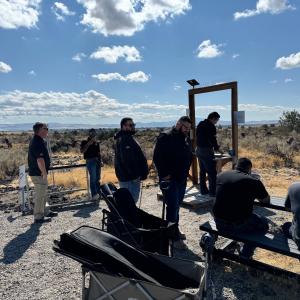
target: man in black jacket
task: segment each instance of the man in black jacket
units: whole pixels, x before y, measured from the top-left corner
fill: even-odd
[[[192,148],[189,134],[191,127],[191,121],[189,117],[183,116],[178,120],[176,125],[169,131],[161,133],[158,138],[155,146],[153,160],[157,169],[161,188],[162,188],[162,185],[168,185],[167,189],[163,191],[164,193],[165,201],[167,205],[166,216],[166,221],[179,224],[179,209],[184,197],[186,188],[187,179],[192,159]],[[177,238],[181,238],[179,231]]]
[[[219,120],[220,116],[217,112],[213,112],[208,115],[207,119],[202,121],[198,124],[196,132],[197,140],[197,148],[196,153],[198,158],[200,173],[200,191],[202,195],[210,194],[209,196],[215,197],[216,189],[216,179],[217,173],[216,168],[216,164],[214,156],[214,151],[219,151],[219,146],[217,142],[216,135],[216,128],[215,126]],[[208,174],[209,188],[207,188],[206,181],[206,174]]]
[[[121,130],[114,136],[115,142],[114,148],[115,152],[115,172],[119,182],[120,188],[127,188],[131,193],[136,203],[139,199],[140,189],[140,184],[141,180],[145,180],[148,175],[148,166],[146,158],[140,146],[133,136],[135,133],[135,125],[132,118],[123,118],[120,124]]]

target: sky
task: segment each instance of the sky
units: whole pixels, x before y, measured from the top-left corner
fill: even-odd
[[[186,113],[189,86],[185,80],[194,78],[200,83],[200,87],[225,82],[238,81],[238,109],[245,111],[246,121],[277,120],[286,111],[300,108],[300,2],[296,0],[89,0],[0,0],[0,124],[32,123],[36,121],[81,124],[116,124],[124,117],[133,117],[135,122],[157,122],[175,120]],[[222,120],[230,120],[230,90],[196,96],[196,114],[199,119],[205,118],[210,111],[219,111]]]

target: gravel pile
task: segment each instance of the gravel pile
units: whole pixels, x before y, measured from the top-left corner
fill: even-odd
[[[12,211],[6,212],[0,210],[0,226],[1,230],[0,249],[0,299],[18,299],[22,300],[29,299],[81,299],[81,271],[80,264],[69,258],[56,254],[52,249],[53,240],[58,239],[61,233],[75,229],[82,225],[88,225],[96,227],[100,227],[102,216],[101,209],[95,205],[91,206],[69,207],[60,211],[58,216],[53,218],[51,222],[41,225],[32,224],[33,215],[22,217],[20,213]],[[293,280],[279,278],[259,272],[253,272],[238,264],[226,260],[214,264],[212,275],[217,299],[300,299],[300,285]],[[181,208],[181,231],[185,233],[187,237],[186,243],[188,250],[175,249],[175,256],[189,259],[202,260],[202,252],[199,246],[199,238],[201,234],[199,230],[199,224],[210,218],[210,207],[204,207],[196,209]],[[156,200],[157,187],[151,187],[144,190],[141,208],[160,217],[162,204]],[[273,224],[280,223],[287,218],[286,213],[282,212],[278,214],[268,214]],[[100,204],[101,208],[106,208],[102,200]],[[267,210],[260,209],[262,214]]]

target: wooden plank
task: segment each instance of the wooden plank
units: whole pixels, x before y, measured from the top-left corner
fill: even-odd
[[[270,233],[266,233],[265,235],[258,233],[234,233],[227,231],[219,231],[216,227],[215,221],[208,221],[200,226],[200,230],[201,230],[222,236],[227,238],[246,243],[249,242],[258,247],[278,253],[293,257],[300,259],[300,252],[297,246],[293,240],[288,238],[282,234],[278,233],[274,234]]]
[[[237,83],[235,80],[234,82],[230,82],[226,83],[216,84],[214,85],[197,88],[189,89],[188,93],[190,94],[188,95],[193,95],[198,94],[212,92],[224,90],[229,89],[235,88],[233,87],[237,85]]]
[[[283,211],[287,211],[289,212],[291,211],[290,208],[287,208],[284,206],[285,200],[284,198],[277,197],[273,197],[273,195],[270,200],[270,204],[263,203],[258,201],[259,200],[255,200],[254,205],[262,207],[264,207],[279,210]]]

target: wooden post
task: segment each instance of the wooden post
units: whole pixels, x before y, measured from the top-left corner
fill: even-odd
[[[189,108],[190,118],[192,123],[191,128],[191,137],[193,150],[197,149],[196,148],[196,126],[195,107],[195,97],[193,94],[189,94]],[[197,184],[198,184],[198,178],[197,163],[197,159],[195,155],[193,155],[192,166],[191,165],[192,170],[192,174],[191,178],[194,185]]]
[[[233,86],[231,89],[231,115],[232,135],[232,147],[234,151],[234,155],[232,161],[232,167],[234,167],[238,157],[238,125],[235,114],[238,110],[238,99],[237,82],[235,82],[234,81]]]

